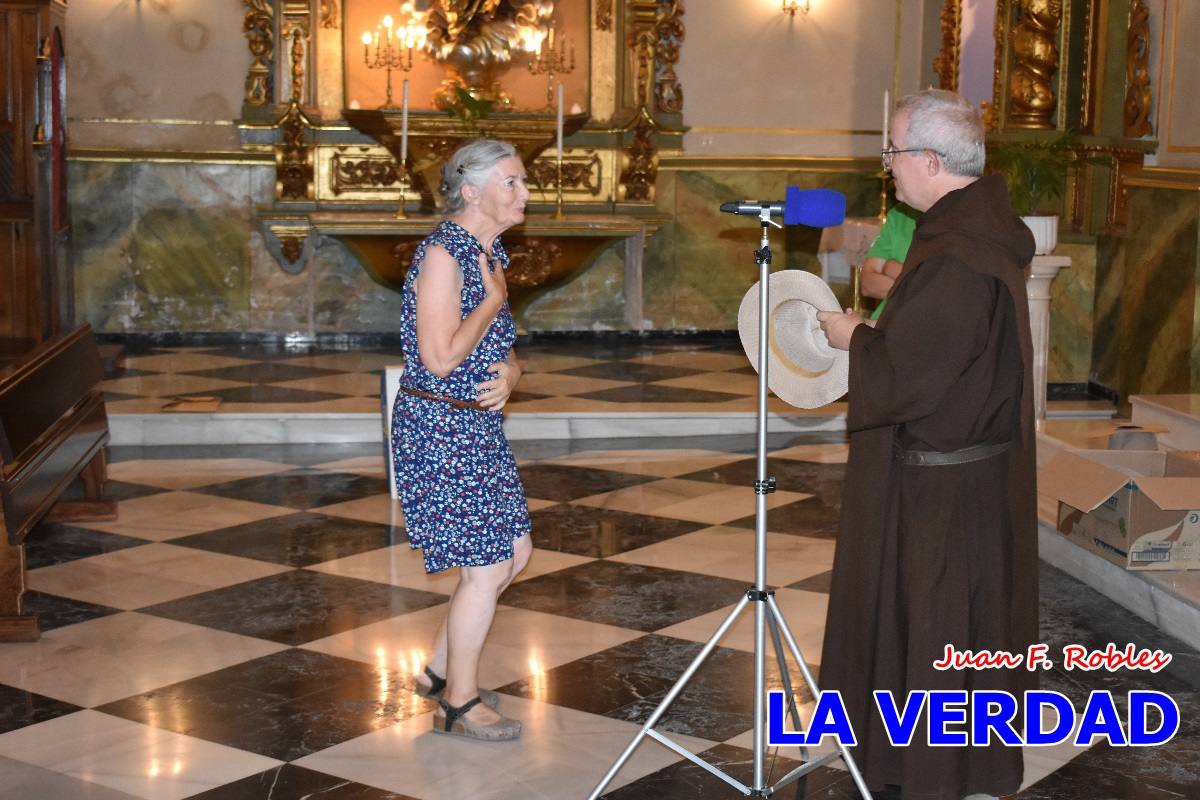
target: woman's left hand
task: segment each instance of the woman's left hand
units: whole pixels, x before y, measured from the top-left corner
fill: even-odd
[[[476,385],[478,403],[491,411],[503,409],[521,377],[521,370],[515,358],[511,358],[505,361],[494,363],[488,367],[488,372],[496,377],[491,380]]]

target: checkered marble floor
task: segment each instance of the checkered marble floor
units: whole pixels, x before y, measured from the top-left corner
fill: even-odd
[[[28,540],[30,607],[40,613],[45,634],[38,643],[0,645],[0,797],[107,800],[134,798],[400,800],[585,798],[753,580],[754,443],[743,437],[515,442],[533,514],[535,553],[529,569],[505,593],[483,656],[481,684],[501,692],[501,711],[524,720],[525,736],[515,743],[482,743],[431,734],[432,703],[413,694],[413,683],[456,578],[428,575],[406,541],[402,512],[389,497],[379,445],[112,448],[109,490],[121,505],[116,523],[41,525]],[[1137,677],[1137,687],[1169,690],[1182,707],[1185,732],[1161,748],[1052,748],[1026,752],[1026,798],[1200,797],[1200,656],[1053,568],[1043,566],[1043,641],[1130,642],[1173,650],[1177,661],[1163,674]],[[846,448],[838,438],[771,436],[771,471],[780,481],[768,514],[769,581],[807,662],[818,667]],[[748,613],[736,623],[658,725],[673,738],[747,782],[752,764],[752,621]],[[619,800],[737,797],[737,791],[653,741],[646,740],[604,795]],[[1091,688],[1133,689],[1128,675],[1050,672],[1043,681],[1081,705]],[[822,767],[781,797],[854,798],[844,770]],[[798,752],[784,749],[766,761],[775,778],[789,771]],[[780,686],[779,670],[769,661],[768,682]]]
[[[380,411],[380,375],[386,367],[403,364],[399,348],[324,350],[312,345],[278,348],[257,346],[142,348],[126,356],[124,369],[103,383],[109,414],[203,411],[219,413],[354,413]],[[758,378],[734,335],[647,338],[619,337],[596,339],[533,338],[517,345],[524,376],[508,407],[508,414],[579,412],[754,412]],[[772,396],[771,411],[786,413],[796,411]],[[220,400],[219,405],[187,403],[198,398]]]

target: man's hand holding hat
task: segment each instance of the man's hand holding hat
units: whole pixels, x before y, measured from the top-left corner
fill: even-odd
[[[833,311],[819,311],[816,315],[822,329],[832,347],[843,350],[848,350],[851,338],[856,327],[861,324],[869,324],[863,317],[850,309],[846,309],[845,313]]]

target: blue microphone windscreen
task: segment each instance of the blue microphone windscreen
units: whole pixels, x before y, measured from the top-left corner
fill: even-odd
[[[841,225],[845,218],[846,200],[844,193],[821,188],[804,190],[794,186],[788,186],[786,190],[784,213],[784,224],[789,225],[797,224],[819,228]]]

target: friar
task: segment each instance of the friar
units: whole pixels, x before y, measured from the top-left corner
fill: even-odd
[[[919,690],[998,690],[1020,695],[1036,686],[1036,674],[1025,669],[939,670],[933,666],[949,644],[960,650],[1023,652],[1038,636],[1036,506],[1031,335],[1023,271],[1035,252],[1031,232],[1012,211],[1002,177],[984,175],[984,131],[978,112],[960,95],[931,89],[901,99],[882,162],[894,178],[897,198],[921,212],[911,247],[880,319],[872,326],[855,313],[821,312],[818,316],[832,346],[850,351],[848,422],[850,448],[820,671],[822,690],[839,689],[859,738],[857,760],[872,791],[898,785],[904,800],[959,800],[971,796],[1000,796],[1018,791],[1023,773],[1021,749],[1007,746],[930,747],[921,728],[909,747],[892,747],[871,702],[874,689],[902,697]]]

